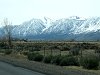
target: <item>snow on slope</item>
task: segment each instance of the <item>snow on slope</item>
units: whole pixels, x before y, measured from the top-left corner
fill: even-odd
[[[24,36],[31,35],[37,35],[41,34],[44,30],[48,29],[52,24],[51,25],[52,21],[52,20],[46,17],[42,18],[44,19],[32,19],[29,21],[25,22],[20,25],[14,27],[13,32],[14,35]]]
[[[52,24],[53,20],[49,19],[51,18],[44,17],[42,20],[44,23],[45,28],[42,30],[42,32],[49,28]]]
[[[74,33],[79,33],[77,34],[84,33],[95,32],[99,30],[100,28],[100,17],[96,17],[94,18],[90,18],[85,21],[81,26],[76,29]]]
[[[32,19],[32,20],[25,22],[22,24],[18,26],[16,26],[13,30],[14,35],[15,33],[18,35],[22,35],[20,36],[24,35],[23,36],[29,35],[33,35],[40,34],[45,27],[43,24],[43,22],[39,19]],[[17,32],[18,33],[16,33],[16,32]]]
[[[32,19],[29,21],[25,22],[22,24],[14,27],[12,33],[14,34],[12,35],[21,36],[28,36],[32,35],[36,36],[34,35],[50,34],[51,37],[53,33],[54,34],[59,34],[59,35],[61,34],[66,35],[71,34],[75,35],[82,34],[88,34],[88,33],[100,31],[100,17],[94,17],[85,19],[80,17],[74,16],[67,18],[59,19],[55,21],[50,19],[46,17],[45,17],[42,19]]]
[[[68,34],[72,33],[79,27],[83,24],[85,20],[81,19],[78,17],[70,17],[72,18],[65,19],[61,19],[57,20],[53,23],[51,24],[54,24],[50,26],[52,27],[50,27],[43,32],[45,33],[65,33],[63,34],[70,33]]]
[[[75,34],[82,34],[83,33],[84,34],[92,32],[96,32],[96,31],[100,30],[100,17],[95,17],[84,19],[86,18],[81,18],[76,16],[72,16],[72,17],[65,19],[61,19],[54,22],[52,26],[51,24],[51,27],[50,27],[43,32],[46,33],[50,33],[48,34],[52,33],[56,33],[61,34],[59,33],[64,34],[72,34],[70,33]]]

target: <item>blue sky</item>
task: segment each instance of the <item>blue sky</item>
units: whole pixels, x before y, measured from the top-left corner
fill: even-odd
[[[45,17],[43,16],[48,17],[52,19],[56,19],[63,18],[71,16],[89,17],[99,16],[100,18],[100,0],[0,0],[0,22],[2,22],[2,21],[5,17],[9,19],[11,21],[12,21],[13,24],[20,24],[25,21],[29,20],[33,18],[41,18]]]

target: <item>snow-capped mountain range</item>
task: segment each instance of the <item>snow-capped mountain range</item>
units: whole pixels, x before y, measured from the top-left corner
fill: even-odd
[[[72,39],[79,40],[99,40],[100,38],[100,17],[84,18],[83,18],[76,16],[72,16],[72,17],[55,20],[51,20],[50,18],[45,17],[42,19],[34,19],[34,18],[29,21],[25,22],[20,25],[17,25],[13,27],[12,34],[13,37],[21,38],[34,39],[52,40],[63,40],[68,39],[66,40],[70,39],[68,40]],[[0,35],[2,35],[2,27],[0,30]]]

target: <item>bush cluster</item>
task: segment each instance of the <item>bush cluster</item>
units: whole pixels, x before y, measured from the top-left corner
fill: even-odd
[[[53,58],[53,56],[49,55],[47,56],[45,56],[43,60],[43,62],[47,63],[51,63],[51,62]]]
[[[3,52],[7,55],[8,55],[12,53],[12,50],[8,49],[7,49]]]
[[[4,42],[0,42],[0,48],[3,49],[9,49],[9,48],[8,44]]]
[[[44,60],[43,59],[43,55],[42,55],[38,53],[28,53],[28,55],[27,55],[29,60],[40,61]]]
[[[27,54],[28,56],[28,51],[25,51],[21,53],[26,56]]]
[[[54,55],[51,63],[57,65],[59,65],[61,61],[63,58],[63,56],[57,55],[55,57]]]
[[[65,56],[61,56],[59,55],[53,56],[49,55],[44,57],[44,56],[38,53],[28,53],[28,58],[29,60],[40,61],[38,62],[43,61],[45,63],[49,63],[62,66],[82,66],[83,68],[90,69],[98,69],[99,64],[99,60],[97,56],[91,55],[87,55],[80,58],[79,58],[75,56],[69,55]]]
[[[99,64],[99,60],[97,56],[93,55],[87,55],[83,57],[80,59],[80,63],[82,67],[83,65],[83,68],[90,69],[98,69]]]
[[[79,65],[78,58],[71,56],[66,56],[61,60],[60,65],[63,66],[78,66]]]

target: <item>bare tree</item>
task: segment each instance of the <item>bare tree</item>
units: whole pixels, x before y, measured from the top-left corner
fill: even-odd
[[[11,39],[12,41],[11,37],[12,27],[12,23],[7,20],[9,19],[5,18],[4,21],[4,32],[5,34],[4,35],[6,39],[7,44],[8,42],[9,47],[11,47]]]

